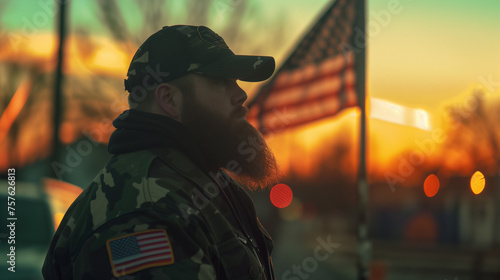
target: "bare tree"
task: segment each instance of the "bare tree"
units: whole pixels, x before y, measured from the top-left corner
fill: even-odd
[[[464,103],[449,107],[449,112],[451,119],[455,122],[450,132],[446,148],[464,149],[473,160],[474,166],[478,169],[488,171],[490,176],[494,176],[493,189],[492,193],[496,202],[496,207],[499,207],[500,199],[500,148],[497,125],[499,117],[498,112],[499,104],[487,104],[485,94],[481,91],[475,91]],[[493,236],[499,236],[500,226],[500,216],[496,215]],[[492,241],[499,243],[499,239]]]
[[[133,10],[139,15],[137,20],[126,18],[130,12],[130,7],[125,7],[119,0],[95,0],[97,19],[117,47],[127,54],[133,54],[139,45],[148,36],[163,26],[173,24],[214,25],[218,23],[216,32],[223,36],[235,52],[261,52],[265,46],[266,51],[274,49],[282,44],[283,35],[279,31],[284,29],[284,21],[279,21],[275,18],[267,20],[277,23],[273,27],[279,34],[272,32],[258,33],[241,32],[245,25],[260,25],[262,21],[254,18],[261,14],[263,8],[246,0],[221,1],[215,0],[188,0],[184,1],[174,0],[157,0],[128,2],[137,9]],[[70,125],[74,131],[80,132],[80,138],[83,131],[92,129],[96,124],[104,119],[113,119],[126,108],[126,96],[123,86],[124,79],[93,72],[90,64],[101,47],[99,42],[86,25],[75,25],[70,17],[68,30],[76,42],[76,53],[72,53],[73,57],[67,57],[66,63],[75,59],[84,66],[88,67],[87,71],[75,73],[66,73],[63,89],[65,111],[62,122]],[[53,62],[44,58],[43,62],[26,59],[22,61],[9,57],[1,61],[0,70],[1,78],[0,110],[4,110],[19,86],[21,78],[28,77],[33,85],[29,98],[8,134],[6,140],[8,144],[9,162],[13,163],[18,158],[17,151],[26,147],[19,147],[16,139],[24,137],[30,124],[25,122],[36,120],[43,120],[44,116],[52,114],[50,106],[40,109],[40,103],[50,103],[53,87],[52,74],[45,65]],[[48,145],[28,155],[29,159],[23,159],[23,164],[38,159],[49,150]],[[10,40],[0,25],[0,38],[5,41]],[[0,12],[4,10],[9,1],[0,1]],[[1,44],[0,49],[12,47],[11,44]],[[39,144],[46,142],[34,140],[30,142]],[[283,19],[283,10],[276,17]],[[23,36],[22,31],[11,33]],[[184,12],[178,14],[179,6]],[[51,126],[49,122],[46,126],[49,130]],[[140,26],[130,26],[136,23]],[[50,135],[50,130],[45,134]]]

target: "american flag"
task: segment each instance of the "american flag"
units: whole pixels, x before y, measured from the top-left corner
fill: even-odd
[[[169,240],[165,230],[150,230],[131,234],[118,238],[107,240],[107,246],[114,275],[118,277],[138,271],[146,268],[171,264],[175,261]]]
[[[263,133],[276,131],[282,129],[296,126],[334,115],[343,108],[357,105],[357,98],[355,86],[356,80],[355,66],[357,49],[354,41],[355,33],[355,20],[356,12],[354,0],[336,0],[326,11],[301,41],[296,48],[271,80],[259,90],[256,96],[248,105],[250,109],[246,118]]]

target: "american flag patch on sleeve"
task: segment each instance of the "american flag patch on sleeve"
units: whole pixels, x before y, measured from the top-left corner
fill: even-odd
[[[131,234],[107,240],[107,248],[113,272],[116,277],[126,275],[146,268],[167,265],[174,263],[174,258],[170,242],[166,231],[161,229],[155,229]]]

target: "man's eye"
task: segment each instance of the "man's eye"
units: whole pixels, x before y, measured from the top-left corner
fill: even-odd
[[[218,79],[217,81],[216,79],[216,84],[225,85],[227,83],[227,79]]]

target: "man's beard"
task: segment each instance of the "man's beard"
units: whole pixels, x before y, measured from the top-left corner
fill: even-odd
[[[251,190],[260,190],[268,188],[277,183],[279,178],[279,170],[274,156],[260,133],[244,119],[236,119],[237,115],[242,112],[241,107],[236,111],[232,113],[229,119],[223,116],[218,112],[212,112],[197,103],[192,96],[187,105],[184,106],[182,117],[183,123],[189,131],[193,134],[200,146],[210,170],[226,169],[236,181]]]

